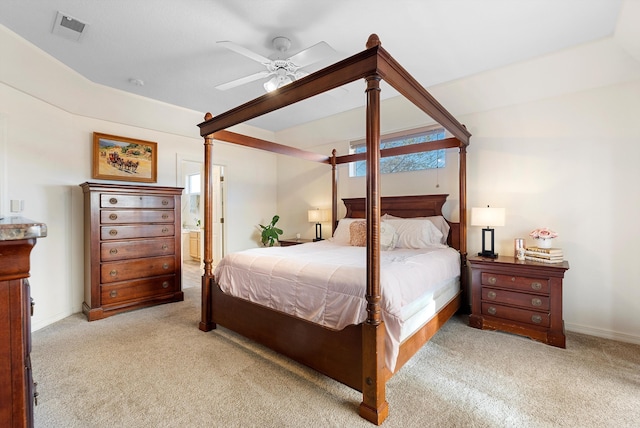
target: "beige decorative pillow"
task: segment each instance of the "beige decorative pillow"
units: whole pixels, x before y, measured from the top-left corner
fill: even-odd
[[[352,222],[349,226],[350,234],[350,246],[358,246],[362,247],[366,246],[367,238],[367,228],[366,221],[362,220]]]

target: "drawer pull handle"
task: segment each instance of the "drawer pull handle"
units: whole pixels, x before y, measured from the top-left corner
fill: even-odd
[[[169,267],[168,263],[164,263],[162,267],[164,268],[162,269],[166,269],[165,270],[169,268]]]
[[[497,280],[497,278],[492,276],[488,278],[489,285],[490,284],[496,284]]]
[[[532,315],[531,320],[534,323],[538,324],[542,322],[542,317],[539,315]]]
[[[109,203],[114,205],[117,204],[118,201],[117,198],[110,198]]]
[[[163,215],[162,213],[162,218],[165,219],[169,218],[169,215],[165,213]]]
[[[117,292],[116,290],[112,290],[110,293],[110,297],[113,298],[115,298],[117,296]]]
[[[110,254],[112,255],[116,255],[118,252],[119,251],[115,248],[111,248],[113,249],[110,249]]]
[[[543,285],[539,282],[535,282],[531,283],[531,288],[534,290],[541,290],[542,286]]]
[[[164,233],[167,233],[169,229],[165,227],[162,229],[163,234]]]
[[[487,311],[490,315],[495,315],[497,311],[495,307],[489,307]]]
[[[164,205],[164,206],[168,205],[169,201],[165,199],[162,200],[162,205]]]
[[[109,234],[112,236],[116,236],[118,233],[118,231],[114,229],[110,230]]]
[[[531,301],[531,303],[532,305],[537,307],[542,305],[542,303],[541,299],[537,298],[533,298]]]
[[[164,281],[162,284],[162,287],[166,289],[167,287],[168,289],[169,285],[168,281]]]
[[[167,244],[163,244],[162,246],[162,250],[166,250],[168,249],[168,245]]]
[[[117,276],[118,272],[117,274],[117,270],[114,269],[110,271],[110,276],[114,277]]]
[[[35,302],[33,298],[30,298],[30,313],[32,317],[34,314],[34,312]]]
[[[514,277],[512,277],[511,280],[513,282],[515,282],[516,278]]]
[[[496,297],[496,293],[493,291],[489,291],[487,295],[488,298],[491,299],[495,299]]]
[[[109,218],[112,220],[116,220],[118,218],[117,214],[113,213],[109,215]]]

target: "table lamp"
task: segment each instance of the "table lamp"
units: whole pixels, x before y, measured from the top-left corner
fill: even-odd
[[[311,223],[315,223],[316,231],[316,236],[314,242],[322,240],[321,222],[326,222],[330,220],[329,215],[329,210],[312,209],[314,210],[308,210],[308,221]]]
[[[504,226],[505,222],[505,208],[492,208],[488,206],[485,208],[472,208],[471,215],[471,226],[485,226],[482,230],[482,252],[477,253],[480,256],[490,258],[497,258],[498,254],[494,250],[494,230],[491,226]],[[486,247],[490,240],[490,248]]]

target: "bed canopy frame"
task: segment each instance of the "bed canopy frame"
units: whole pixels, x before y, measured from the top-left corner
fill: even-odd
[[[204,121],[198,125],[204,141],[205,172],[204,177],[204,271],[202,279],[202,314],[199,328],[204,331],[210,331],[220,324],[273,348],[362,392],[363,397],[358,410],[362,417],[378,425],[388,416],[388,404],[385,397],[385,383],[393,374],[384,364],[384,326],[381,319],[380,246],[381,201],[380,182],[380,158],[385,157],[448,148],[459,148],[459,227],[452,228],[451,244],[461,252],[462,273],[466,264],[466,150],[471,134],[396,61],[382,47],[377,35],[372,34],[367,41],[366,50],[215,117],[207,113]],[[344,341],[337,344],[332,339],[336,333],[300,320],[292,320],[287,316],[224,294],[219,291],[212,272],[213,238],[213,200],[212,149],[214,140],[255,148],[330,165],[332,169],[332,224],[334,231],[337,224],[337,165],[362,160],[367,162],[366,197],[360,199],[357,217],[367,218],[366,282],[367,319],[363,324],[345,329],[346,343],[357,341],[355,354],[344,348]],[[366,153],[337,156],[335,149],[330,157],[227,131],[230,127],[360,79],[366,82]],[[452,134],[452,138],[402,147],[380,150],[380,83],[382,79]],[[251,315],[246,317],[258,319],[271,328],[300,328],[304,326],[314,330],[314,340],[327,340],[327,346],[335,346],[331,354],[357,355],[353,359],[337,357],[340,361],[332,363],[324,361],[328,356],[310,357],[281,344],[274,344],[264,337],[268,333],[262,330],[258,332],[246,325],[248,321],[237,321],[237,314],[245,314],[250,311]],[[403,363],[421,347],[460,306],[466,295],[465,278],[461,274],[462,297],[458,297],[456,305],[448,305],[446,314],[437,314],[410,343]],[[441,211],[446,195],[439,195],[437,211]],[[401,203],[416,203],[410,197],[402,199]],[[335,369],[335,364],[353,365]]]

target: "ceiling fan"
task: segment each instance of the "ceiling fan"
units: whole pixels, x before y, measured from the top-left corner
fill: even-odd
[[[226,90],[263,78],[274,76],[263,84],[266,91],[270,92],[309,74],[301,69],[328,57],[335,53],[335,50],[324,41],[320,42],[289,57],[285,55],[291,45],[291,41],[287,37],[279,36],[272,40],[273,47],[278,51],[274,59],[267,58],[230,41],[222,41],[216,42],[226,48],[249,58],[265,66],[266,70],[225,83],[219,85],[214,88],[221,90]]]

